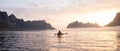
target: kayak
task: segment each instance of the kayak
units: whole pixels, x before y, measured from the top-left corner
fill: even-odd
[[[55,33],[55,35],[64,35],[69,33],[60,33],[62,34]]]

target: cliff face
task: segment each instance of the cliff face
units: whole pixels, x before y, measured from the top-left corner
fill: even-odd
[[[42,30],[47,29],[54,29],[48,22],[47,24],[45,20],[38,20],[36,21],[26,21],[24,24],[24,28],[29,29],[44,29]]]
[[[105,26],[120,26],[120,13],[117,13],[115,17],[112,22],[111,22],[107,25]]]
[[[13,14],[12,14],[8,16],[9,15],[5,12],[1,12],[0,10],[0,30],[34,30],[32,29],[37,30],[41,30],[50,29],[54,29],[51,25],[44,20],[30,21],[24,21],[23,19],[19,19]]]
[[[12,24],[10,24],[9,16],[8,16],[6,12],[1,12],[0,10],[0,30],[6,28],[12,28]]]
[[[10,22],[8,15],[6,12],[1,12],[0,10],[0,19],[3,19],[5,21]]]
[[[67,28],[74,28],[87,27],[100,27],[96,24],[88,23],[84,23],[76,21],[77,22],[75,22],[68,24]]]

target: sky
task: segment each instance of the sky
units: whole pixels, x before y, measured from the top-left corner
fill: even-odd
[[[17,18],[20,18],[26,20],[24,21],[31,20],[44,20],[42,19],[47,20],[45,21],[49,23],[56,28],[65,28],[68,24],[72,22],[77,21],[85,23],[89,22],[92,23],[96,23],[100,25],[101,26],[103,26],[107,24],[112,21],[115,16],[117,12],[120,12],[120,4],[119,6],[120,0],[0,0],[0,11],[4,11],[8,12],[9,15],[13,13],[14,14],[15,14]]]

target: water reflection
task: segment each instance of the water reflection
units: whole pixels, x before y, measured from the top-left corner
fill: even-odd
[[[5,51],[3,50],[7,51],[12,49],[10,48],[13,48],[16,43],[17,45],[18,39],[19,38],[15,38],[16,34],[17,33],[10,33],[8,34],[4,32],[0,33],[0,50],[1,50]],[[17,50],[17,47],[16,48]]]
[[[49,51],[49,50],[48,46],[47,46],[49,42],[48,41],[44,34],[34,33],[32,31],[32,34],[30,33],[23,32],[25,33],[19,32],[0,32],[0,51]],[[37,35],[34,35],[35,34]]]
[[[58,45],[59,47],[61,44],[62,37],[61,36],[63,35],[59,35],[57,36],[58,38]],[[58,50],[56,51],[60,51],[62,50],[58,47]]]
[[[65,31],[70,33],[67,35],[63,35],[57,36],[59,35],[54,35],[54,32],[58,32],[56,31],[25,31],[15,32],[17,31],[13,32],[0,32],[0,51],[120,51],[120,34],[119,30],[116,37],[116,31],[79,31],[73,30],[71,31],[67,30]],[[117,40],[117,44],[116,42]]]
[[[117,41],[117,45],[116,48],[117,46],[116,51],[120,51],[120,32],[117,32],[117,37],[116,35]]]

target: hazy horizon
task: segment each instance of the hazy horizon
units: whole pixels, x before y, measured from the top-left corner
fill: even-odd
[[[120,7],[119,5],[120,1],[118,0],[53,0],[55,1],[51,0],[0,0],[0,11],[7,11],[9,15],[10,14],[12,13],[15,14],[17,18],[21,18],[25,20],[40,20],[44,19],[45,20],[56,28],[65,28],[68,24],[72,22],[77,21],[85,23],[89,22],[92,23],[96,23],[101,26],[103,26],[107,24],[112,21],[115,16],[117,12],[120,12]]]

